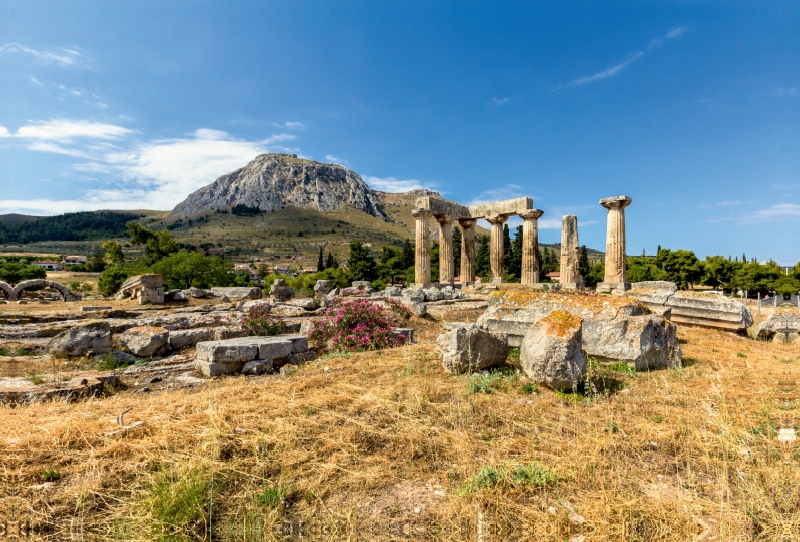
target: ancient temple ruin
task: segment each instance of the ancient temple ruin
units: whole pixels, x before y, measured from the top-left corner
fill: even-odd
[[[469,206],[436,197],[425,196],[417,199],[412,215],[416,222],[415,287],[425,288],[432,287],[430,251],[431,247],[430,219],[434,218],[438,224],[440,258],[438,285],[453,285],[455,276],[452,231],[454,222],[458,222],[462,230],[460,279],[462,285],[471,285],[475,280],[475,225],[478,219],[484,218],[491,224],[490,247],[490,282],[501,284],[504,280],[504,250],[503,225],[511,215],[519,215],[523,220],[521,284],[539,284],[538,237],[538,220],[545,211],[533,208],[533,198],[525,197]],[[627,195],[601,199],[600,204],[609,210],[604,282],[598,284],[598,291],[609,293],[620,293],[630,288],[625,276],[625,229],[624,210],[632,201]],[[584,287],[584,280],[579,271],[578,221],[576,215],[565,215],[562,220],[561,267],[560,282],[564,288],[580,289]]]

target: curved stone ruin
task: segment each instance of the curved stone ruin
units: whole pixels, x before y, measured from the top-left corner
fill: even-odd
[[[79,296],[70,291],[67,287],[56,282],[44,279],[33,279],[31,280],[23,281],[12,287],[6,283],[0,282],[0,293],[9,301],[17,301],[21,299],[21,294],[25,289],[33,287],[42,287],[54,289],[59,292],[65,301],[75,301],[79,299]]]

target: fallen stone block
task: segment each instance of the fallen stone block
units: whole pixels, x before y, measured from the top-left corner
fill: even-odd
[[[239,339],[229,339],[227,340],[209,341],[197,343],[197,359],[203,361],[222,364],[242,363],[258,358],[259,349],[256,344],[249,343],[245,344],[237,341]]]
[[[242,366],[241,372],[242,374],[255,375],[260,375],[272,372],[274,369],[272,360],[258,359],[247,362]]]
[[[743,332],[753,324],[753,319],[747,307],[736,300],[728,298],[718,294],[681,291],[677,292],[667,288],[648,289],[644,288],[634,288],[626,293],[626,297],[637,299],[649,306],[656,307],[661,306],[671,309],[671,320],[676,323],[714,328],[737,332]]]
[[[262,290],[258,287],[214,287],[209,290],[215,297],[227,297],[229,301],[252,300],[260,299],[262,296]]]
[[[197,329],[178,330],[169,332],[169,336],[168,343],[171,350],[180,350],[193,347],[200,342],[212,340],[214,333],[213,329],[206,328],[195,328]]]
[[[82,312],[90,312],[106,310],[111,310],[114,308],[111,306],[82,306],[81,309]]]
[[[666,281],[644,281],[640,282],[631,283],[631,289],[644,289],[665,290],[673,292],[677,292],[678,288],[676,284],[672,282]]]
[[[213,362],[197,359],[194,365],[195,369],[203,375],[207,377],[211,377],[234,374],[240,373],[245,362]]]
[[[244,312],[249,310],[255,307],[265,307],[270,310],[272,305],[268,301],[264,300],[243,300],[238,303],[236,307],[236,311]]]
[[[319,302],[315,299],[311,298],[306,298],[304,299],[295,299],[288,302],[290,305],[301,308],[307,311],[312,311],[320,308]]]
[[[582,319],[564,310],[556,310],[538,321],[529,328],[522,342],[520,353],[520,363],[524,373],[537,383],[559,391],[575,390],[586,370],[586,358],[582,352]]]
[[[503,334],[493,333],[485,331],[473,324],[468,326],[461,327],[443,334],[437,338],[437,349],[442,356],[442,363],[445,370],[452,374],[460,374],[469,373],[503,363],[508,355],[508,340]]]
[[[754,336],[760,340],[770,340],[780,343],[793,343],[800,340],[800,310],[793,308],[788,309],[780,308],[775,310],[771,316],[757,326]]]
[[[86,355],[109,352],[112,346],[111,328],[107,322],[97,321],[91,321],[60,333],[53,338],[48,346],[48,352],[54,355],[74,357],[81,357]]]
[[[118,340],[123,349],[139,357],[150,357],[167,344],[169,336],[169,331],[162,327],[148,326],[132,327],[123,333]]]

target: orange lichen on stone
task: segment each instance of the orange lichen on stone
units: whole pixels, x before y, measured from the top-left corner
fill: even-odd
[[[612,296],[601,296],[588,294],[559,292],[555,293],[547,292],[524,292],[515,291],[511,292],[495,292],[490,295],[490,303],[501,303],[505,305],[514,305],[518,307],[523,307],[540,300],[554,301],[568,310],[572,308],[580,310],[586,310],[594,312],[599,312],[609,309],[615,311],[630,307],[638,307],[644,315],[651,312],[648,307],[637,299]]]
[[[547,326],[547,330],[548,334],[560,337],[565,337],[571,335],[581,327],[582,319],[565,310],[555,310],[547,316],[543,318],[540,322]]]

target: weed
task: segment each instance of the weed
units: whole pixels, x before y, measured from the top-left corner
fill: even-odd
[[[31,355],[31,351],[27,348],[23,347],[17,350],[16,355],[19,356],[27,356]]]
[[[284,486],[278,483],[270,487],[264,487],[262,491],[257,497],[257,503],[271,509],[277,509],[286,499],[291,492],[291,488]]]
[[[521,388],[521,392],[525,394],[536,394],[540,393],[540,392],[539,388],[535,384],[531,382],[526,382],[528,383],[523,384]]]
[[[34,373],[30,373],[27,375],[27,379],[32,383],[36,385],[41,384],[45,381],[44,380],[41,376]]]
[[[623,373],[627,375],[635,375],[636,371],[635,367],[629,365],[625,362],[615,362],[608,365],[608,369],[615,372],[619,372]]]
[[[144,500],[144,505],[154,522],[156,534],[168,539],[189,539],[196,538],[203,539],[206,533],[210,500],[211,481],[203,470],[196,468],[177,475],[172,472],[163,471],[156,474],[149,486],[149,493]]]
[[[512,364],[518,365],[520,358],[520,347],[510,347],[507,358]]]
[[[0,347],[0,356],[6,357],[11,355],[9,350],[8,349],[4,347]]]
[[[619,431],[619,427],[616,423],[612,421],[608,421],[605,425],[605,430],[609,432],[615,433]]]
[[[651,417],[651,421],[655,422],[656,423],[661,423],[665,421],[666,421],[664,417],[660,415],[655,415]]]
[[[330,353],[325,355],[319,358],[320,360],[324,360],[336,358],[348,358],[352,357],[350,352],[332,352]]]
[[[120,367],[124,367],[128,366],[128,364],[119,360],[114,356],[110,354],[103,354],[100,359],[96,364],[97,369],[107,371],[116,369]]]
[[[741,352],[737,352],[736,355],[737,357],[742,358],[747,358],[747,355]]]
[[[539,463],[532,463],[527,465],[518,465],[502,466],[488,465],[482,468],[474,475],[459,489],[458,494],[463,495],[472,494],[501,485],[509,485],[517,487],[531,486],[536,487],[543,487],[557,484],[561,479],[560,475],[551,471]]]
[[[406,364],[401,370],[398,374],[398,376],[403,377],[407,377],[412,375],[415,373],[415,369],[413,364]]]
[[[46,482],[54,482],[61,478],[61,475],[55,468],[51,467],[50,468],[42,470],[40,475],[42,479]]]
[[[513,368],[507,365],[501,365],[491,369],[489,373],[482,372],[471,375],[468,379],[468,387],[467,394],[483,393],[488,394],[497,391],[505,391],[510,380],[516,379],[517,375]]]
[[[697,364],[697,359],[690,357],[683,357],[682,362],[682,366],[683,368],[687,368],[693,366]]]
[[[318,409],[313,407],[307,407],[303,409],[302,410],[302,414],[306,416],[310,416],[316,414],[318,411]]]

